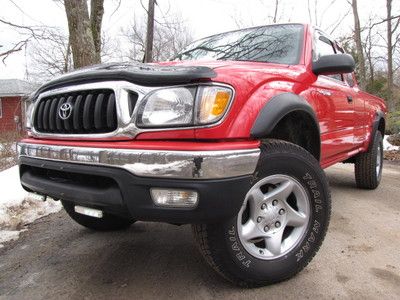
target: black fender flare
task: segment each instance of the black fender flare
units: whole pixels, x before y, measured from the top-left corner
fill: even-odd
[[[252,137],[257,138],[261,138],[265,137],[272,132],[272,131],[279,122],[281,120],[287,115],[292,112],[299,111],[305,112],[311,117],[315,124],[314,124],[318,130],[319,137],[320,139],[320,132],[319,123],[316,116],[314,110],[308,102],[300,96],[293,93],[287,92],[275,96],[270,99],[259,112],[255,122],[252,127],[250,133]]]
[[[372,128],[371,137],[368,148],[368,152],[371,148],[373,143],[373,139],[377,130],[379,130],[379,125],[381,121],[381,120],[385,120],[385,114],[381,111],[376,111],[375,114],[375,118],[372,124]],[[384,136],[384,132],[382,135],[382,139]]]

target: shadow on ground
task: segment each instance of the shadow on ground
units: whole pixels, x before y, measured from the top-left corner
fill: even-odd
[[[310,265],[296,277],[280,284],[258,289],[241,289],[230,285],[205,264],[192,239],[190,226],[178,226],[155,223],[136,223],[129,230],[110,233],[100,233],[89,231],[72,222],[64,212],[44,218],[31,225],[18,241],[7,244],[0,252],[0,298],[31,299],[92,299],[163,298],[204,299],[218,297],[230,299],[251,298],[284,298],[288,299],[309,298],[396,298],[400,290],[400,259],[398,255],[400,244],[400,235],[398,230],[400,223],[399,208],[393,209],[400,193],[400,171],[398,167],[387,171],[389,175],[384,180],[380,189],[373,191],[360,191],[355,188],[352,169],[347,166],[339,166],[327,170],[328,177],[332,187],[333,213],[330,230],[322,248]],[[381,210],[376,211],[376,198],[380,198]]]

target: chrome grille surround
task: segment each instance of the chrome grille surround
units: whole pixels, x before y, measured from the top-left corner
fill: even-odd
[[[235,98],[235,91],[233,87],[226,84],[213,82],[166,86],[155,86],[157,87],[142,86],[125,81],[103,81],[99,82],[80,84],[54,89],[42,93],[34,100],[34,105],[30,117],[32,121],[41,99],[56,95],[81,91],[90,90],[101,90],[108,89],[113,90],[115,95],[117,119],[117,129],[111,132],[103,133],[92,133],[78,134],[70,133],[66,134],[56,133],[46,133],[40,132],[33,126],[28,130],[30,136],[40,138],[48,139],[71,140],[81,139],[90,140],[126,140],[135,138],[140,132],[148,132],[174,130],[185,130],[195,128],[206,128],[216,126],[220,124],[224,121],[230,110]],[[226,87],[232,90],[232,99],[223,117],[217,122],[212,124],[195,126],[179,127],[151,128],[140,128],[136,125],[137,111],[140,104],[147,94],[155,90],[181,86],[185,87],[194,86],[202,86],[219,86]],[[129,93],[133,92],[138,95],[136,103],[132,113],[129,112]]]
[[[41,99],[56,95],[88,90],[100,90],[109,89],[114,91],[116,102],[117,124],[117,129],[111,132],[103,133],[74,134],[50,133],[45,133],[37,131],[33,125],[31,129],[31,136],[36,137],[50,139],[77,139],[81,138],[95,140],[107,140],[112,139],[121,140],[134,138],[141,130],[135,126],[136,120],[136,105],[132,114],[129,113],[129,92],[135,92],[138,96],[137,102],[143,99],[146,94],[155,89],[153,88],[140,86],[124,81],[106,81],[102,82],[91,83],[76,85],[55,89],[41,93],[35,102],[31,117],[32,121]]]

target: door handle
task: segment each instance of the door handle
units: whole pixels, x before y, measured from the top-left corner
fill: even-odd
[[[348,103],[352,103],[353,101],[353,99],[351,95],[348,95],[347,98]]]

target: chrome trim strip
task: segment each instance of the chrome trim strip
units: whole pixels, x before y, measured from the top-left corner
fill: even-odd
[[[63,146],[44,145],[27,143],[17,143],[18,157],[28,157],[32,158],[56,161],[102,166],[118,167],[126,170],[137,176],[188,179],[213,179],[234,177],[239,176],[253,174],[256,168],[260,153],[260,149],[208,151],[181,151],[159,150],[132,150],[104,148],[78,148]]]
[[[31,136],[39,138],[67,140],[83,139],[88,140],[125,140],[135,138],[139,133],[146,132],[181,130],[207,128],[216,126],[222,123],[228,114],[235,98],[235,91],[233,87],[229,85],[221,83],[213,82],[190,84],[170,86],[147,87],[138,85],[125,81],[104,81],[99,82],[75,85],[65,87],[51,90],[41,93],[34,101],[33,108],[30,116],[32,129],[30,127]],[[136,125],[137,113],[138,108],[143,100],[150,92],[161,89],[176,87],[189,87],[192,86],[219,86],[226,87],[232,90],[232,99],[223,117],[218,122],[205,125],[182,127],[148,128],[140,128]],[[112,132],[107,133],[85,134],[73,134],[43,133],[36,130],[33,125],[33,118],[39,103],[42,98],[54,95],[79,91],[90,90],[95,90],[97,89],[109,89],[113,90],[115,94],[118,125],[117,129]],[[128,103],[129,92],[134,92],[138,94],[138,99],[131,117],[129,114]]]

